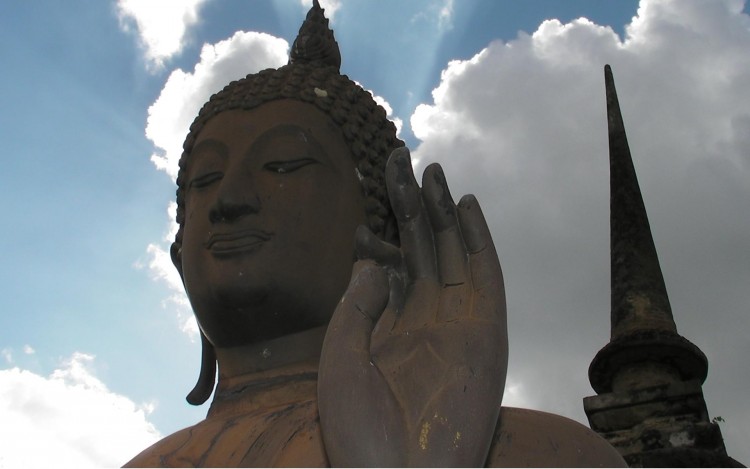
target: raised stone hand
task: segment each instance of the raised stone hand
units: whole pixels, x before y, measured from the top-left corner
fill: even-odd
[[[358,258],[350,283],[332,318],[323,347],[319,371],[318,393],[322,432],[329,460],[333,466],[484,466],[498,420],[507,369],[507,335],[505,296],[501,269],[485,219],[475,198],[469,194],[455,206],[439,164],[430,165],[425,171],[421,190],[414,178],[408,150],[402,148],[392,153],[385,172],[389,196],[399,225],[400,249],[380,241],[363,225],[357,231]]]

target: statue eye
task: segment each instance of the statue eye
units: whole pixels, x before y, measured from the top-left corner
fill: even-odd
[[[190,188],[201,188],[206,187],[219,180],[223,177],[223,173],[219,172],[211,172],[206,174],[199,176],[195,178],[190,181]]]
[[[310,158],[302,158],[298,159],[284,161],[273,161],[265,164],[264,169],[281,174],[288,173],[295,171],[305,166],[312,164],[316,164],[318,162],[314,159]]]

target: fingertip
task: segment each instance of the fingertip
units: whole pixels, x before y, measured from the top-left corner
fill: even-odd
[[[465,194],[460,200],[457,207],[464,209],[470,209],[475,206],[478,206],[478,201],[474,194]]]
[[[367,258],[363,259],[357,260],[354,264],[352,271],[352,277],[353,279],[359,276],[369,274],[370,272],[379,268],[377,264],[374,260]]]
[[[461,229],[467,249],[471,253],[476,253],[483,250],[492,243],[491,236],[487,223],[480,206],[476,198],[473,194],[468,194],[462,197],[458,205],[458,216]]]
[[[368,258],[356,261],[353,267],[352,274],[352,286],[356,287],[361,285],[365,282],[372,282],[376,285],[384,282],[387,283],[387,274],[384,267],[380,265],[373,259]]]
[[[407,222],[419,216],[422,211],[422,206],[420,190],[414,175],[408,150],[405,150],[398,153],[393,153],[386,169],[386,183],[388,195],[394,215],[399,223]]]
[[[425,182],[426,182],[430,179],[434,179],[436,175],[442,175],[443,173],[442,168],[440,164],[435,162],[428,165],[425,169],[423,173],[423,179],[422,177],[423,187]]]
[[[355,235],[355,252],[357,260],[367,259],[372,257],[372,249],[373,239],[375,236],[367,225],[361,224],[356,228]]]
[[[413,180],[416,184],[411,163],[410,151],[405,147],[401,147],[393,150],[386,164],[386,179],[390,182],[396,183],[399,186],[404,186],[408,184]]]
[[[447,182],[442,166],[438,163],[432,163],[423,171],[422,184],[423,189],[427,187],[433,187],[436,192],[441,192],[449,193]]]
[[[435,184],[441,173],[439,163],[432,163],[426,167],[422,175],[422,188],[423,194],[428,194],[435,198],[439,196],[435,193],[439,191],[439,185]]]
[[[372,234],[372,230],[370,229],[368,225],[363,223],[358,225],[355,231],[356,238],[368,236]]]
[[[410,151],[406,146],[402,146],[397,148],[392,151],[388,159],[388,163],[397,159],[401,159],[405,158],[410,160]]]
[[[433,163],[425,169],[423,176],[422,192],[424,197],[425,205],[433,229],[438,232],[455,227],[457,222],[456,217],[456,207],[449,189],[442,167],[438,163]]]
[[[369,259],[365,259],[356,262],[353,268],[352,279],[349,287],[341,300],[342,304],[347,302],[347,296],[352,295],[351,300],[358,311],[368,316],[371,320],[376,321],[385,307],[388,299],[389,288],[388,287],[388,277],[385,269],[377,264],[374,260]]]

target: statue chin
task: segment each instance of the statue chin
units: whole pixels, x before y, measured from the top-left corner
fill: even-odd
[[[248,342],[249,335],[256,336],[256,331],[262,323],[262,315],[269,315],[268,308],[264,305],[268,304],[268,288],[249,288],[248,284],[241,287],[223,284],[197,295],[189,295],[190,302],[201,329],[212,344],[217,347],[240,345]]]
[[[278,290],[268,286],[250,288],[247,284],[240,288],[230,288],[226,285],[219,285],[208,294],[197,298],[189,297],[202,331],[215,347],[224,348],[247,345],[303,331],[326,324],[326,318],[318,318],[308,310],[307,305],[294,292],[287,295],[278,295]]]

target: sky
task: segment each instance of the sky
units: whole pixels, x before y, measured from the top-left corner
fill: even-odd
[[[553,412],[586,423],[581,398],[594,394],[587,377],[588,364],[609,339],[609,182],[603,66],[612,65],[629,141],[679,333],[697,345],[709,359],[709,375],[703,387],[710,417],[723,417],[720,425],[730,457],[750,464],[750,407],[746,402],[750,385],[750,248],[750,16],[743,0],[413,0],[321,0],[342,50],[342,70],[383,102],[412,152],[418,172],[434,160],[442,164],[454,196],[476,193],[486,214],[505,275],[509,320],[510,364],[503,404]],[[119,466],[150,444],[205,417],[208,405],[193,408],[183,399],[198,377],[200,350],[195,321],[167,252],[174,233],[175,166],[187,128],[203,102],[230,81],[283,62],[311,1],[296,0],[70,1],[0,2],[0,125],[3,147],[0,199],[6,216],[0,242],[5,248],[0,274],[0,466]]]

